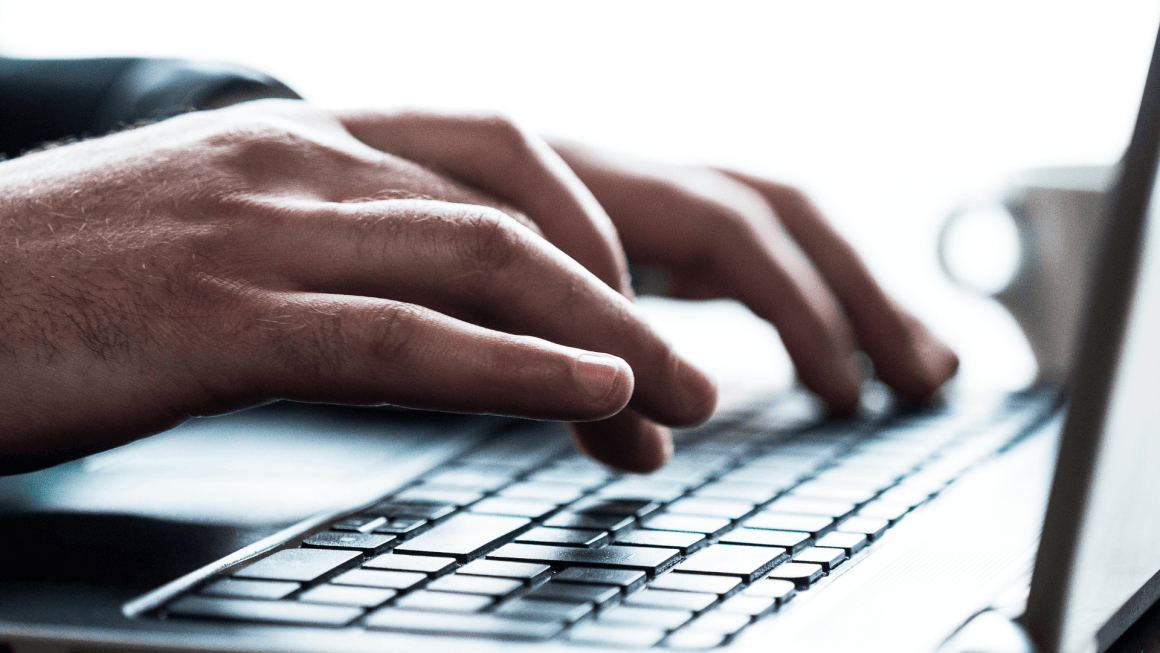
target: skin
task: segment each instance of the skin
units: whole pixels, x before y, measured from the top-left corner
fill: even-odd
[[[325,112],[299,102],[265,101],[177,118],[120,134],[39,152],[0,164],[0,364],[0,474],[33,470],[166,430],[193,416],[219,414],[279,399],[403,406],[574,421],[577,446],[605,463],[635,472],[656,469],[672,452],[667,427],[707,420],[715,405],[715,386],[648,327],[631,301],[625,256],[667,270],[677,297],[738,297],[780,328],[803,379],[839,411],[851,409],[857,393],[850,356],[858,345],[875,359],[882,377],[911,399],[927,397],[955,372],[955,355],[880,291],[856,257],[801,195],[783,186],[720,171],[668,168],[604,155],[569,143],[549,144],[502,118],[412,112]]]

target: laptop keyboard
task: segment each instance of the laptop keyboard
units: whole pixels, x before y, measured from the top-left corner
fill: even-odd
[[[724,645],[754,621],[768,617],[831,573],[856,563],[910,511],[932,498],[966,470],[1012,443],[1049,405],[1042,394],[1010,397],[999,409],[893,413],[889,409],[859,420],[817,421],[801,394],[735,414],[679,436],[671,464],[651,475],[617,474],[574,452],[567,437],[545,437],[542,425],[513,430],[370,506],[288,547],[206,582],[163,607],[158,616],[535,641],[554,639],[586,645],[702,649]]]

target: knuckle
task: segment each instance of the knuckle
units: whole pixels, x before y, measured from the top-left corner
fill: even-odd
[[[300,146],[302,136],[293,122],[269,116],[243,114],[228,121],[209,137],[210,144],[238,152],[242,155],[260,156],[277,153]]]
[[[415,345],[422,340],[421,335],[426,320],[424,311],[417,306],[399,302],[390,302],[372,309],[362,321],[357,337],[360,342],[365,343],[365,349],[376,365],[389,369],[401,366],[404,360],[412,355]]]
[[[796,186],[779,183],[772,185],[782,201],[794,204],[805,204],[810,201],[807,193]]]
[[[487,114],[474,117],[477,128],[487,135],[492,148],[492,154],[507,162],[513,163],[525,160],[531,156],[534,150],[530,133],[512,119],[501,114]]]
[[[367,152],[353,147],[339,135],[333,134],[322,125],[307,123],[280,115],[250,115],[246,113],[228,121],[207,138],[209,147],[224,154],[222,158],[237,177],[249,182],[246,186],[263,185],[288,179],[321,180],[344,177],[342,171],[368,164]],[[281,183],[276,188],[290,190],[286,183]]]
[[[756,226],[746,213],[728,206],[714,203],[703,208],[703,223],[710,226],[709,237],[705,242],[705,253],[718,257],[734,256],[739,246],[756,242],[761,239]]]
[[[512,265],[516,260],[524,254],[524,241],[516,228],[513,220],[499,211],[483,207],[479,207],[458,223],[455,241],[460,245],[460,259],[469,275],[479,278],[489,278]]]

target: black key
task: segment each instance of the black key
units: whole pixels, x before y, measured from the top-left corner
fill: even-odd
[[[847,519],[840,523],[836,530],[840,532],[857,533],[865,535],[871,540],[875,540],[881,537],[889,527],[889,521],[884,519],[876,519],[865,517],[856,516]]]
[[[690,632],[715,633],[731,637],[753,621],[749,615],[724,613],[716,610],[700,617],[677,633]]]
[[[720,543],[761,546],[773,546],[785,548],[791,553],[795,553],[808,547],[811,539],[808,533],[750,528],[739,528],[721,537]]]
[[[857,553],[866,547],[868,543],[868,539],[866,535],[859,533],[837,532],[832,532],[817,540],[816,546],[821,547],[830,547],[842,549],[851,556]]]
[[[650,587],[631,596],[625,601],[625,605],[654,608],[689,611],[695,613],[700,613],[718,601],[719,595],[708,593],[699,593],[680,591],[671,591],[656,589]]]
[[[224,597],[275,600],[284,598],[301,587],[295,582],[257,581],[230,579],[219,579],[200,589],[201,594]]]
[[[763,485],[775,491],[785,491],[797,484],[804,475],[802,472],[788,471],[759,467],[749,467],[735,470],[722,475],[719,480],[723,481]]]
[[[662,644],[667,648],[682,650],[708,650],[723,645],[728,635],[707,630],[691,629],[687,627],[671,634]]]
[[[477,490],[483,492],[495,491],[511,482],[510,472],[502,472],[498,470],[490,472],[475,470],[468,468],[449,468],[424,479],[422,487],[464,488]]]
[[[518,536],[515,541],[521,543],[544,544],[570,546],[591,547],[606,544],[609,539],[608,535],[605,531],[586,529],[575,529],[536,527]]]
[[[857,504],[862,504],[874,498],[878,493],[878,489],[872,485],[816,481],[809,481],[791,490],[790,496],[810,497],[846,501]]]
[[[642,522],[642,526],[647,529],[688,532],[701,533],[713,537],[719,535],[731,527],[732,521],[725,518],[662,514],[648,518]]]
[[[331,528],[337,531],[360,532],[364,533],[373,531],[377,527],[387,523],[387,518],[380,515],[356,515],[334,524]]]
[[[397,608],[430,612],[469,613],[479,612],[490,606],[494,602],[491,596],[448,593],[419,590],[406,595],[398,599],[394,604]]]
[[[588,497],[569,506],[569,510],[577,513],[631,516],[641,518],[653,513],[660,509],[661,503],[645,499],[625,499],[598,497]]]
[[[470,512],[481,514],[502,515],[538,519],[558,509],[558,504],[554,503],[513,498],[486,498],[471,506]]]
[[[809,547],[793,557],[794,562],[820,564],[827,573],[839,565],[846,560],[848,556],[844,550],[839,548]]]
[[[523,587],[523,581],[514,579],[464,575],[455,574],[436,579],[427,585],[426,590],[470,594],[484,595],[496,598],[502,598]]]
[[[394,590],[388,589],[348,586],[342,586],[327,584],[308,590],[297,598],[301,602],[353,606],[367,608],[372,608],[381,605],[391,599],[398,593]]]
[[[422,486],[414,486],[394,495],[393,500],[399,502],[418,502],[439,503],[463,507],[481,499],[484,493],[476,490],[457,488],[438,488]]]
[[[522,597],[528,600],[547,601],[559,601],[569,603],[592,603],[599,609],[620,599],[620,588],[613,586],[564,583],[550,581]]]
[[[770,512],[792,514],[817,515],[828,516],[834,518],[841,518],[853,512],[857,506],[852,502],[794,496],[786,496],[776,500],[766,508]]]
[[[424,519],[408,518],[392,519],[381,525],[377,526],[373,529],[373,533],[394,535],[400,539],[408,539],[430,528],[431,522]]]
[[[739,519],[752,511],[755,505],[751,502],[725,499],[703,498],[694,498],[693,497],[676,500],[665,507],[666,513],[716,517],[731,519]]]
[[[588,567],[572,567],[556,575],[552,581],[556,583],[578,583],[620,587],[624,593],[632,593],[642,586],[647,579],[646,575],[640,571],[620,569],[612,569]]]
[[[248,566],[233,573],[234,577],[247,579],[289,581],[308,583],[320,580],[354,567],[361,561],[362,555],[355,551],[312,549],[290,549],[279,551]]]
[[[636,520],[632,517],[624,517],[617,515],[582,514],[569,512],[555,515],[546,520],[543,525],[549,527],[601,530],[615,534],[633,525]]]
[[[603,623],[584,623],[573,628],[567,633],[568,641],[596,647],[636,648],[649,648],[654,646],[665,637],[666,631],[662,629],[615,625]]]
[[[511,517],[472,514],[468,513],[457,515],[428,531],[398,546],[396,551],[409,553],[446,556],[464,559],[473,557],[497,545],[530,523],[528,519]]]
[[[495,611],[495,614],[508,618],[535,620],[549,622],[562,622],[570,624],[589,616],[594,610],[593,604],[588,602],[576,603],[529,600],[521,598],[506,603]]]
[[[582,486],[572,484],[539,482],[521,482],[499,491],[498,496],[509,498],[533,499],[540,501],[550,501],[558,505],[573,501],[583,495],[585,490]]]
[[[561,566],[588,566],[640,570],[652,575],[662,572],[675,564],[679,559],[679,551],[672,549],[620,546],[614,545],[599,549],[589,549],[528,544],[508,544],[488,555],[489,559],[507,560],[538,563]]]
[[[772,500],[781,491],[767,485],[726,481],[718,481],[706,485],[695,491],[692,496],[698,498],[711,498],[741,500],[750,502],[754,504],[760,504]]]
[[[314,605],[290,601],[272,601],[186,596],[167,606],[164,611],[170,616],[194,617],[238,621],[247,621],[333,627],[345,626],[361,616],[363,612],[361,608],[324,605]]]
[[[778,604],[777,600],[772,598],[741,594],[727,599],[721,604],[719,611],[728,614],[738,614],[754,618],[759,618],[766,615],[775,610]]]
[[[650,589],[656,589],[687,592],[710,593],[722,597],[732,595],[742,587],[741,579],[730,576],[718,576],[673,572],[659,577],[650,585]]]
[[[548,577],[551,571],[550,566],[539,564],[489,560],[484,559],[471,562],[459,569],[456,575],[468,575],[517,579],[529,584],[535,585]]]
[[[688,486],[686,483],[667,481],[654,481],[646,479],[623,479],[612,483],[597,491],[597,496],[620,499],[642,499],[663,502],[674,500],[684,494]]]
[[[692,619],[694,613],[686,611],[620,605],[609,609],[600,614],[597,619],[597,623],[652,628],[669,631],[680,627]]]
[[[832,518],[818,515],[797,515],[767,512],[760,512],[740,523],[745,527],[771,530],[794,531],[803,532],[816,537],[833,529],[835,523]]]
[[[333,579],[332,583],[338,585],[346,585],[392,589],[402,591],[412,588],[426,581],[428,577],[426,574],[414,572],[386,571],[381,571],[362,569],[356,569],[345,573]]]
[[[687,555],[703,547],[709,541],[703,534],[688,532],[651,530],[635,530],[618,537],[617,544],[668,548],[674,548],[680,550],[682,554]]]
[[[771,468],[775,470],[792,470],[804,473],[809,473],[817,469],[831,458],[830,454],[823,453],[819,454],[801,453],[795,453],[784,450],[776,450],[772,453],[766,454],[746,461],[745,466],[749,468],[759,467],[764,468]]]
[[[896,503],[891,503],[880,500],[875,500],[865,505],[858,511],[857,516],[875,519],[885,519],[892,523],[896,522],[911,510],[911,507],[904,504]]]
[[[776,567],[770,574],[769,578],[786,580],[792,582],[799,588],[807,587],[821,578],[825,574],[822,566],[817,564],[790,562]]]
[[[442,557],[410,555],[401,555],[392,553],[378,556],[363,564],[363,569],[373,569],[412,572],[419,572],[434,576],[439,576],[452,570],[456,563],[455,559]]]
[[[898,472],[884,471],[880,469],[864,468],[842,466],[828,469],[818,474],[815,480],[826,482],[832,481],[849,483],[854,482],[876,486],[883,489],[895,484],[902,474]]]
[[[563,621],[538,621],[508,618],[492,615],[424,613],[390,608],[384,608],[370,615],[365,622],[368,628],[373,629],[434,635],[467,636],[520,640],[542,640],[550,638],[560,632],[564,626]]]
[[[353,532],[327,531],[315,534],[302,542],[302,546],[308,548],[341,549],[357,550],[367,555],[374,555],[385,552],[394,546],[399,540],[395,537],[390,535],[359,533]]]
[[[718,473],[723,465],[711,465],[699,466],[695,461],[685,462],[676,458],[658,471],[648,474],[648,478],[659,481],[668,481],[679,482],[689,487],[701,484]]]
[[[367,509],[368,513],[384,516],[392,521],[399,518],[420,519],[435,521],[451,515],[457,510],[457,506],[443,502],[411,501],[387,500]]]
[[[529,477],[529,481],[563,485],[571,485],[581,491],[591,490],[606,483],[611,476],[608,472],[602,469],[578,470],[571,470],[554,467],[535,473]]]
[[[796,587],[794,583],[786,580],[771,578],[767,578],[754,583],[741,592],[746,595],[777,599],[779,606],[790,600],[796,593]]]
[[[686,573],[696,573],[737,576],[748,582],[752,582],[764,574],[770,569],[788,559],[788,555],[784,549],[769,547],[762,547],[716,544],[700,551],[678,565],[677,570]]]

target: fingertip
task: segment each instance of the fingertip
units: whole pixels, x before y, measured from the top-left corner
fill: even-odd
[[[960,363],[959,357],[952,349],[924,328],[924,337],[916,344],[917,356],[921,369],[919,373],[920,380],[913,397],[906,398],[918,402],[927,400],[944,386],[957,374]]]
[[[916,318],[908,314],[902,314],[903,336],[899,338],[904,346],[896,348],[885,348],[874,358],[879,377],[894,389],[905,400],[915,403],[921,403],[929,399],[957,374],[960,362],[956,353]]]
[[[593,419],[611,416],[621,411],[628,403],[633,393],[635,383],[632,368],[621,358],[606,354],[593,352],[583,352],[574,358],[572,372],[574,381],[583,394],[591,401],[595,413]]]
[[[623,471],[638,473],[648,473],[660,468],[671,458],[673,450],[672,439],[668,429],[647,421],[634,411],[624,411],[606,420],[573,424],[573,438],[579,450],[600,462]]]
[[[678,364],[677,376],[678,390],[678,400],[683,411],[683,419],[675,425],[683,426],[699,424],[709,419],[715,411],[717,403],[717,389],[716,384],[709,376],[686,361],[680,360]]]

